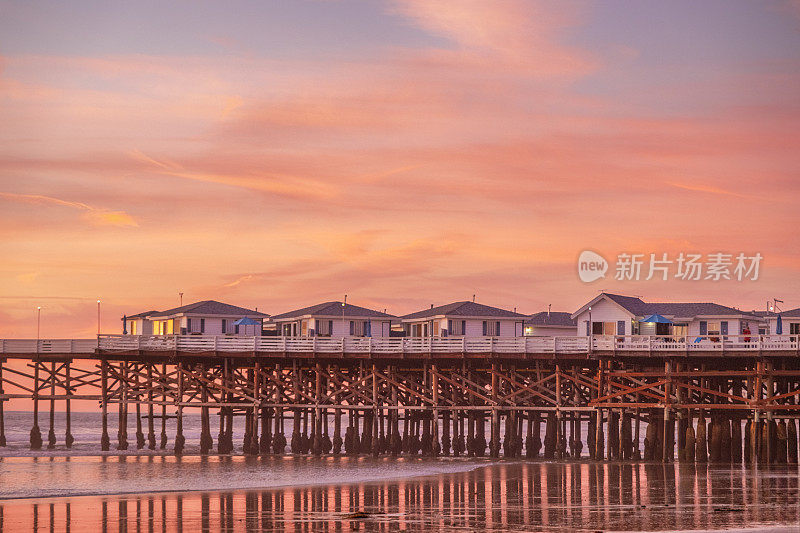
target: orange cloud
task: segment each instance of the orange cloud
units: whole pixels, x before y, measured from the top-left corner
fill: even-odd
[[[115,211],[102,208],[98,208],[81,202],[69,201],[42,195],[20,194],[4,192],[0,192],[0,197],[10,201],[44,205],[51,205],[68,207],[84,211],[83,217],[95,225],[104,226],[134,227],[139,225],[132,216],[123,211]]]

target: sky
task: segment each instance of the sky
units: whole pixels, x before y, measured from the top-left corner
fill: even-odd
[[[786,308],[800,307],[800,166],[800,1],[565,2],[445,0],[218,2],[0,1],[0,338],[35,337],[37,307],[42,307],[41,337],[90,337],[97,331],[96,300],[101,299],[101,329],[108,334],[121,331],[120,316],[179,304],[213,298],[273,314],[348,295],[349,302],[399,314],[467,298],[529,314],[547,309],[574,311],[602,290],[638,295],[649,301],[711,301],[748,309],[763,309],[770,298],[782,299]],[[758,280],[616,280],[612,274],[588,284],[578,279],[577,257],[589,249],[612,261],[621,253],[760,253],[763,257]]]

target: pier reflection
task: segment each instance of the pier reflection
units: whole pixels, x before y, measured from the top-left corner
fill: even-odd
[[[334,486],[317,486],[225,492],[199,492],[0,501],[0,533],[26,531],[180,532],[185,531],[221,532],[238,531],[330,531],[525,530],[596,529],[631,530],[685,530],[800,523],[800,494],[797,467],[758,469],[673,464],[557,463],[502,463],[464,472],[412,479]]]

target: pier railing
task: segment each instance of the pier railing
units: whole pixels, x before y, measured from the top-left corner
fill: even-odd
[[[422,338],[376,337],[307,337],[177,335],[141,336],[133,335],[101,335],[94,339],[0,339],[0,354],[83,354],[127,352],[234,353],[323,353],[360,354],[486,354],[578,354],[597,353],[626,355],[680,353],[702,355],[715,354],[771,352],[800,354],[799,335],[654,336],[643,335],[623,336],[596,335],[591,338],[583,336],[543,337],[426,337]]]

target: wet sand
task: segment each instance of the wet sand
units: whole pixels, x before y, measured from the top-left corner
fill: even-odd
[[[259,466],[264,469],[303,469],[318,473],[310,485],[239,490],[199,490],[188,492],[150,492],[137,494],[0,499],[0,532],[33,531],[273,531],[525,531],[600,530],[633,531],[700,530],[798,531],[800,527],[800,477],[797,466],[760,468],[648,464],[511,462],[481,463],[466,461],[446,467],[449,471],[408,478],[326,484],[317,467],[347,471],[347,467],[313,462],[325,459],[289,458]],[[377,465],[367,463],[349,465],[359,471],[373,468],[369,475],[388,470],[390,475],[397,475],[391,464]],[[133,480],[147,471],[122,460],[126,476]],[[441,461],[419,461],[416,466],[419,472]]]

